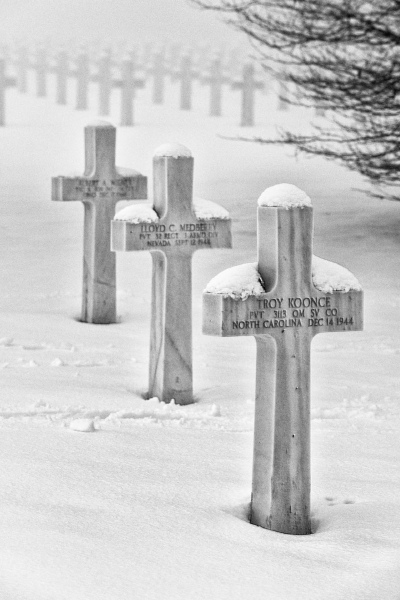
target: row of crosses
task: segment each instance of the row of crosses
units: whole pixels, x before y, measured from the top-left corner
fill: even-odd
[[[311,533],[310,514],[310,349],[313,336],[326,332],[358,331],[362,329],[363,294],[360,289],[338,290],[327,293],[314,286],[312,274],[313,207],[258,206],[258,271],[265,291],[241,301],[223,293],[204,293],[203,298],[203,332],[209,335],[226,336],[255,336],[257,347],[256,393],[251,522],[267,529],[292,534],[307,534]],[[181,147],[156,151],[153,162],[154,184],[153,212],[156,218],[149,224],[144,221],[113,219],[117,200],[147,198],[147,179],[136,172],[115,167],[115,128],[106,123],[95,123],[85,129],[86,151],[85,172],[81,178],[53,177],[52,199],[62,201],[81,200],[85,206],[82,321],[96,323],[115,323],[115,251],[150,251],[153,259],[152,297],[149,374],[149,397],[157,396],[162,402],[193,403],[192,366],[192,341],[191,258],[196,249],[231,248],[231,219],[197,217],[193,202],[193,159],[188,149]],[[191,242],[190,231],[208,232],[213,231],[206,245]]]
[[[223,64],[221,54],[216,54],[210,58],[209,65],[201,69],[196,65],[190,52],[182,54],[178,68],[171,68],[167,64],[164,52],[160,51],[154,53],[152,64],[141,71],[133,53],[127,53],[118,63],[113,59],[110,49],[103,51],[95,62],[94,72],[92,74],[90,57],[85,49],[81,48],[75,57],[73,67],[66,50],[61,50],[57,53],[54,63],[49,63],[46,48],[41,45],[37,51],[35,59],[31,64],[25,47],[20,48],[16,68],[17,76],[13,78],[13,83],[21,93],[27,93],[27,67],[32,66],[36,73],[36,92],[38,97],[45,97],[47,93],[47,73],[53,73],[55,77],[56,102],[64,106],[67,102],[67,92],[68,78],[72,77],[76,80],[75,93],[76,98],[75,105],[77,110],[87,110],[91,82],[98,83],[98,112],[101,117],[109,116],[112,91],[117,88],[121,90],[121,126],[134,126],[134,102],[136,91],[145,87],[146,75],[151,75],[153,80],[152,100],[154,104],[162,104],[165,96],[165,80],[168,74],[172,81],[180,80],[179,106],[181,110],[191,110],[193,101],[193,82],[198,79],[201,84],[209,86],[210,91],[209,112],[210,116],[222,116],[222,90],[225,83],[235,90],[241,90],[241,126],[254,126],[255,97],[256,91],[265,87],[264,83],[256,74],[252,63],[243,64],[241,78],[238,74],[233,77]],[[5,87],[0,80],[0,94]]]

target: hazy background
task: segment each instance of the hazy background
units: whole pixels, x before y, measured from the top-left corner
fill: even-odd
[[[4,43],[27,41],[31,42],[47,37],[50,41],[63,43],[70,42],[106,40],[116,42],[125,40],[132,44],[167,40],[186,44],[209,43],[232,46],[246,42],[245,38],[230,28],[214,13],[202,11],[196,8],[187,0],[2,0],[1,5],[0,34]]]

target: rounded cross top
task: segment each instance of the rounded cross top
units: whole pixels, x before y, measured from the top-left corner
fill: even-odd
[[[168,143],[160,145],[154,152],[154,157],[166,157],[179,158],[184,157],[188,158],[192,157],[191,151],[185,146],[177,143]]]
[[[287,209],[297,207],[303,208],[312,206],[311,200],[306,193],[295,185],[283,183],[272,186],[266,189],[260,196],[258,200],[258,205],[268,207],[281,207]]]
[[[114,126],[110,123],[106,121],[101,120],[98,120],[87,123],[89,124],[85,127],[89,127],[108,128],[114,128]]]

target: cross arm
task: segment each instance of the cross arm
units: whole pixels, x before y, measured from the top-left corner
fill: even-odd
[[[142,175],[134,170],[117,168],[117,174],[115,178],[111,179],[93,178],[85,177],[84,175],[71,177],[65,176],[52,177],[52,200],[57,201],[87,201],[100,200],[103,198],[110,198],[116,201],[147,198],[147,177]]]
[[[199,81],[201,85],[204,85],[211,84],[215,79],[207,70],[200,72],[199,77]]]
[[[215,83],[218,83],[222,85],[226,83],[230,83],[231,81],[229,77],[221,73],[222,74],[218,77],[215,76],[206,71],[203,71],[199,76],[199,82],[203,85]]]
[[[199,219],[195,225],[200,228],[189,232],[192,245],[196,246],[196,249],[198,249],[232,248],[231,221],[230,219],[215,219],[208,221]]]
[[[179,67],[171,67],[169,73],[172,81],[174,82],[180,79],[181,75],[180,74],[181,72]]]
[[[223,337],[240,336],[269,335],[273,337],[289,329],[295,329],[307,332],[312,337],[320,333],[347,331],[360,331],[363,327],[363,292],[355,290],[349,293],[337,292],[331,294],[302,297],[285,297],[278,294],[262,294],[255,296],[250,296],[244,300],[236,299],[223,294],[204,292],[203,297],[203,333]]]
[[[231,82],[231,89],[234,90],[242,89],[243,87],[243,82],[238,80],[236,80]]]
[[[112,223],[112,249],[116,251],[161,250],[165,252],[176,247],[193,252],[199,249],[231,248],[232,244],[231,237],[231,219],[195,220],[190,220],[178,223],[168,219],[159,219],[157,214],[153,211],[155,216],[151,221],[135,219],[136,222],[121,220],[118,216]]]
[[[231,89],[235,90],[239,89],[243,89],[244,86],[243,81],[233,81],[231,84]],[[251,88],[254,89],[263,89],[264,87],[264,83],[260,82],[258,82],[254,80],[251,84]],[[229,82],[229,79],[225,80],[225,81]]]
[[[275,337],[289,330],[304,333],[311,338],[319,333],[341,331],[361,331],[363,326],[363,293],[359,285],[354,284],[353,288],[344,291],[332,290],[325,292],[313,285],[305,292],[299,293],[288,292],[286,287],[278,285],[268,293],[253,293],[260,280],[257,271],[247,269],[252,265],[242,265],[225,271],[209,283],[203,296],[203,332],[209,335],[228,336],[268,335]],[[239,283],[241,277],[244,283]]]
[[[127,83],[131,83],[134,87],[138,89],[142,89],[145,88],[145,83],[146,83],[145,79],[141,78],[129,80],[121,79],[114,79],[112,83],[113,87],[116,88],[123,88]]]

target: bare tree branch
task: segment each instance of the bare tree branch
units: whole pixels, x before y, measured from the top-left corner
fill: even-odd
[[[274,0],[187,0],[200,8],[217,11],[236,29],[247,34],[266,71],[286,83],[287,101],[298,106],[317,106],[329,112],[326,124],[315,128],[311,135],[298,135],[288,132],[281,132],[277,140],[254,139],[260,143],[287,144],[308,155],[321,155],[340,162],[365,176],[374,184],[393,187],[400,185],[400,0]],[[389,192],[385,196],[394,199],[394,195]]]

